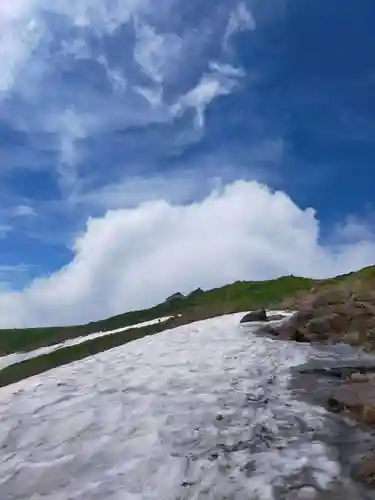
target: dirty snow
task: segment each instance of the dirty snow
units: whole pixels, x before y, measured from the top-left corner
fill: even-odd
[[[0,389],[0,499],[5,500],[269,500],[278,499],[319,498],[341,481],[341,470],[332,449],[317,437],[326,419],[326,410],[296,399],[288,388],[292,367],[305,362],[311,354],[311,346],[279,342],[252,334],[253,326],[239,327],[240,313],[190,324],[140,339],[122,346]]]

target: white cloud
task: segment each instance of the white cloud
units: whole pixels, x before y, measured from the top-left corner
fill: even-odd
[[[229,64],[225,64],[213,61],[209,64],[210,69],[212,70],[230,77],[243,77],[247,74],[246,73],[244,69],[240,67],[235,67]]]
[[[284,193],[270,191],[266,186],[253,182],[238,181],[214,192],[202,201],[183,206],[172,205],[164,201],[147,202],[133,209],[109,210],[103,218],[90,219],[84,232],[76,238],[73,259],[67,266],[48,277],[35,280],[22,292],[0,293],[0,325],[5,326],[17,326],[66,323],[92,320],[131,309],[148,306],[161,301],[175,291],[187,292],[197,287],[210,288],[240,279],[262,279],[288,274],[322,277],[344,272],[373,263],[375,245],[371,235],[363,235],[359,240],[324,248],[319,241],[319,223],[312,209],[302,210]]]
[[[69,200],[72,205],[78,206],[85,206],[89,208],[107,209],[129,207],[133,207],[143,202],[152,200],[163,199],[167,199],[171,202],[183,203],[192,198],[196,192],[196,178],[189,178],[187,173],[176,173],[168,177],[151,173],[147,178],[134,176],[126,176],[122,181],[106,185],[93,191],[88,191],[84,193],[74,193]]]
[[[333,239],[342,241],[343,242],[349,242],[356,241],[360,239],[369,238],[369,235],[372,235],[375,240],[375,219],[373,214],[367,214],[361,218],[357,216],[350,215],[346,217],[344,221],[336,225],[336,226],[333,230],[332,235]]]
[[[0,6],[0,95],[9,91],[12,87],[20,69],[27,60],[39,40],[42,30],[42,28],[37,19],[31,16],[35,4],[35,0],[15,0],[11,2],[2,2]]]
[[[13,230],[12,226],[8,224],[4,224],[0,223],[0,239],[3,238],[5,238],[9,233],[13,231]]]
[[[60,162],[58,170],[62,184],[69,187],[73,186],[77,179],[78,171],[78,152],[76,146],[77,141],[84,138],[88,135],[89,127],[87,119],[84,115],[78,113],[72,108],[66,109],[60,116],[51,117],[51,122],[48,127],[58,133],[60,141]]]
[[[60,154],[60,162],[45,162],[41,167],[37,158],[31,168],[51,168],[58,179],[64,200],[69,197],[75,183],[83,176],[90,175],[91,171],[87,166],[91,150],[84,150],[83,140],[89,137],[96,143],[107,140],[112,130],[126,132],[130,129],[168,124],[171,143],[177,151],[201,139],[204,133],[206,108],[218,97],[226,95],[236,90],[239,81],[245,74],[244,70],[226,63],[205,61],[205,49],[212,41],[207,34],[208,25],[203,22],[193,29],[189,23],[176,33],[175,13],[180,6],[180,0],[171,0],[159,6],[148,0],[126,0],[119,2],[104,2],[100,0],[83,0],[72,4],[63,0],[15,0],[0,6],[0,92],[14,90],[16,96],[20,97],[18,112],[6,118],[10,125],[22,130],[31,137],[49,133],[50,137],[48,144],[36,144],[41,149]],[[135,45],[128,43],[119,44],[115,56],[106,45],[106,37],[120,27],[131,30],[134,24],[136,38]],[[86,64],[95,72],[95,62],[101,65],[112,88],[112,93],[102,83],[100,71],[97,83],[91,77],[84,79]],[[246,7],[240,5],[231,13],[239,28],[247,23]],[[188,109],[195,110],[195,120],[179,120],[175,127],[174,119]],[[84,70],[79,78],[59,78],[62,71]],[[58,31],[48,22],[58,20],[56,13],[64,16]],[[186,81],[199,81],[194,88],[186,90]],[[217,21],[214,15],[210,20],[215,33]],[[216,35],[220,41],[226,25]],[[98,171],[106,160],[92,167]],[[91,44],[95,36],[103,43]],[[209,66],[205,75],[201,69]],[[43,91],[47,86],[53,93]],[[124,163],[128,157],[124,152]]]
[[[205,123],[205,111],[209,104],[217,97],[230,94],[238,85],[237,81],[224,75],[224,76],[217,73],[211,73],[203,76],[197,85],[185,95],[181,97],[177,103],[172,108],[172,112],[177,115],[182,113],[189,108],[194,108],[196,111],[196,118],[195,123],[196,127],[202,129]]]
[[[224,37],[223,47],[227,49],[229,42],[230,38],[236,33],[242,31],[252,31],[256,29],[256,23],[251,11],[249,10],[244,2],[240,2],[237,6],[232,12],[229,19]]]
[[[139,65],[147,76],[156,83],[161,83],[168,76],[171,71],[176,70],[176,65],[178,64],[183,45],[182,39],[174,33],[157,33],[154,27],[136,20],[135,25],[135,29],[137,40],[134,50],[134,59]]]
[[[162,88],[156,86],[150,87],[138,86],[133,87],[134,92],[140,95],[149,103],[152,108],[158,108],[162,107],[163,103],[162,96]]]
[[[29,205],[20,205],[13,207],[11,210],[11,215],[14,217],[26,217],[35,216],[37,215],[35,209]]]
[[[118,182],[112,184],[108,184],[97,189],[80,193],[73,193],[69,200],[71,206],[75,206],[78,211],[82,207],[86,207],[89,211],[93,209],[105,210],[117,208],[128,208],[137,206],[143,202],[163,199],[172,204],[185,204],[198,197],[205,195],[217,186],[218,178],[222,178],[231,174],[232,178],[238,172],[233,169],[226,169],[217,165],[209,171],[208,166],[204,171],[204,176],[195,170],[176,169],[168,175],[157,173],[151,173],[146,177],[128,175]]]
[[[127,87],[127,81],[126,79],[120,70],[111,68],[105,56],[103,54],[98,57],[98,62],[104,67],[106,74],[107,78],[115,92],[124,92]]]
[[[53,12],[59,13],[70,18],[76,27],[89,27],[95,32],[100,35],[113,33],[119,26],[131,20],[133,15],[142,12],[148,12],[150,5],[149,0],[129,0],[113,1],[109,2],[100,0],[82,0],[73,3],[66,0],[55,0],[51,2],[47,0],[42,0],[43,7]]]

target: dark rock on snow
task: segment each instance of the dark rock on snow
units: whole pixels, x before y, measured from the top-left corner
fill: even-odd
[[[258,327],[256,331],[256,334],[261,335],[267,335],[275,337],[277,337],[279,334],[278,330],[276,329],[271,325],[267,323]]]
[[[252,311],[247,314],[241,319],[240,323],[244,323],[261,321],[265,322],[269,320],[268,319],[266,311],[264,308]]]
[[[268,321],[279,321],[285,319],[285,316],[281,314],[273,314],[268,316]]]
[[[313,366],[304,365],[296,369],[299,374],[311,374],[320,375],[337,378],[343,380],[347,379],[353,381],[358,381],[361,376],[363,381],[367,381],[374,374],[375,376],[375,363],[370,361],[366,362],[358,360],[347,362],[330,362],[327,360],[322,363],[315,362]]]

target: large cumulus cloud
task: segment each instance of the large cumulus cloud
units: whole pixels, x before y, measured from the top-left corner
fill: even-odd
[[[210,288],[238,280],[265,279],[287,274],[322,277],[341,273],[372,263],[375,245],[370,232],[355,232],[356,238],[346,238],[348,231],[354,235],[346,223],[337,231],[335,240],[327,247],[320,243],[319,222],[313,209],[302,210],[283,192],[273,192],[264,185],[254,182],[237,181],[214,191],[203,200],[186,205],[174,205],[162,200],[143,203],[136,208],[111,210],[102,217],[89,220],[85,230],[74,241],[74,256],[68,265],[52,275],[35,280],[21,292],[0,293],[0,325],[4,327],[82,322],[137,308],[148,307],[163,300],[167,295],[177,291],[187,292],[196,287]]]

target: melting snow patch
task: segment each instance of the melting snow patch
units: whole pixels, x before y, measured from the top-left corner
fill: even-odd
[[[273,500],[282,488],[305,486],[308,474],[310,490],[328,489],[341,472],[327,446],[316,438],[315,432],[325,424],[325,410],[294,399],[288,388],[291,367],[307,361],[311,346],[277,342],[256,336],[238,327],[241,314],[235,314],[183,326],[151,336],[0,389],[0,424],[2,445],[0,459],[0,488],[2,498],[44,500],[120,500],[214,500]]]
[[[84,336],[72,338],[63,342],[37,349],[32,351],[12,354],[6,356],[0,357],[0,370],[6,367],[19,362],[37,357],[54,351],[58,349],[80,344],[86,341],[127,330],[134,328],[139,328],[166,321],[173,316],[166,316],[168,317],[163,317],[116,329],[102,332],[102,331]]]

